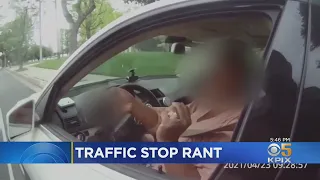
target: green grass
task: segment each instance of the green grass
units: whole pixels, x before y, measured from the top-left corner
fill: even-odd
[[[111,59],[107,61],[91,72],[91,74],[96,74],[110,76],[120,77],[124,77],[128,75],[128,70],[134,68],[136,69],[136,73],[138,76],[155,75],[174,75],[176,70],[177,65],[180,59],[181,59],[181,55],[173,54],[169,52],[133,52],[129,53],[122,53],[117,55]],[[34,66],[38,67],[50,69],[58,69],[62,64],[65,60],[48,60]]]
[[[36,67],[50,69],[57,69],[63,64],[65,60],[63,59],[58,59],[56,60],[47,60],[35,65]]]

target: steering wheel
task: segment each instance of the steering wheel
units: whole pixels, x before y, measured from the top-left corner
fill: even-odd
[[[143,134],[144,135],[146,131],[144,127],[139,123],[138,123],[132,115],[128,114],[126,116],[122,118],[118,124],[116,125],[111,134],[111,140],[115,142],[125,142],[136,141],[141,138]],[[130,93],[134,96],[136,96],[135,90],[147,97],[148,101],[147,100],[148,105],[150,105],[154,107],[159,107],[161,106],[157,99],[150,90],[147,89],[139,85],[135,84],[125,84],[118,87],[124,89]]]
[[[133,84],[129,83],[131,84],[126,84],[119,86],[120,88],[124,89],[134,96],[135,98],[136,94],[135,91],[137,91],[142,94],[146,97],[147,97],[148,101],[143,103],[147,103],[149,104],[153,107],[159,107],[161,106],[159,102],[152,92],[149,90],[141,86],[136,84]]]

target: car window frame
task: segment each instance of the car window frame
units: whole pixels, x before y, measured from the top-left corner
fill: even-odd
[[[301,95],[305,77],[308,52],[307,48],[309,44],[309,25],[307,20],[306,25],[300,25],[303,26],[308,27],[305,31],[304,43],[304,47],[300,48],[304,50],[304,53],[300,59],[301,63],[300,71],[301,71],[298,75],[300,79],[298,79],[298,90],[294,112],[292,113],[293,117],[292,116],[293,124],[292,122],[291,133],[294,129],[294,124],[297,117],[297,114],[299,110],[300,101],[301,99]],[[223,166],[220,165],[219,170],[215,172],[212,176],[212,178],[215,177],[215,179],[226,179],[233,178],[244,179],[248,177],[244,175],[248,175],[252,178],[258,178],[262,179],[267,178],[261,171],[257,174],[254,170],[259,170],[254,168],[253,171],[249,172],[248,169],[223,169]],[[297,1],[289,0],[284,7],[282,12],[278,19],[277,27],[275,27],[274,34],[272,38],[268,44],[269,44],[264,53],[265,67],[267,68],[271,58],[271,54],[272,54],[274,50],[277,50],[277,44],[273,38],[277,35],[278,29],[281,25],[279,24],[284,21],[280,19],[282,19],[288,4],[292,5],[295,3],[300,5],[303,4],[308,6],[308,1]],[[270,171],[273,169],[267,170],[269,169],[264,169],[266,173],[271,174],[275,174],[275,179],[288,179],[282,177],[282,172],[286,171],[286,172],[291,170],[285,170],[283,169],[275,171]],[[253,109],[249,109],[245,114],[242,114],[243,120],[247,120],[251,113]],[[234,140],[241,142],[241,132],[235,135],[239,137],[234,137]],[[238,125],[242,127],[242,133],[246,127],[246,124],[241,123]],[[255,102],[254,100],[247,108],[251,108]],[[294,8],[288,8],[288,11],[294,12]],[[238,132],[241,127],[238,127]]]
[[[214,13],[217,14],[223,12],[227,12],[231,10],[236,11],[252,11],[274,10],[280,10],[280,8],[279,4],[271,4],[270,6],[266,6],[266,4],[262,4],[261,2],[256,2],[258,3],[249,2],[250,6],[237,6],[240,5],[236,3],[234,4],[232,3],[228,4],[229,9],[227,10],[218,10]],[[70,137],[71,135],[60,130],[49,124],[45,123],[46,124],[40,124],[44,127],[50,132],[52,133],[60,139],[63,140],[68,140],[72,139],[73,141],[77,141],[75,137]],[[49,94],[48,99],[53,102],[55,98],[59,96],[59,91],[65,80],[63,80],[59,81],[59,78],[64,78],[61,74],[57,76],[57,78],[53,81],[51,89],[52,88]],[[112,167],[113,167],[118,170],[122,170],[120,169],[126,170],[121,173],[128,174],[127,170],[120,166],[108,165],[103,165],[105,166],[112,169]],[[68,65],[64,67],[64,69],[59,72],[63,74],[65,70],[73,66],[71,65],[76,62],[76,60],[72,60],[74,61],[70,61]],[[49,114],[51,113],[48,113],[50,107],[53,111],[55,106],[50,105],[47,103],[46,109],[44,113],[45,114]],[[136,172],[138,173],[138,177],[141,178],[141,176],[139,176],[140,172]],[[163,178],[164,179],[169,179],[168,176]],[[133,173],[129,171],[129,175]],[[92,45],[91,47],[87,49],[89,49],[93,47]],[[209,15],[212,16],[212,14]],[[42,123],[44,122],[39,122]]]
[[[308,34],[306,31],[306,36],[304,37],[305,43],[305,47],[301,48],[302,49],[304,49],[304,54],[301,60],[302,64],[300,65],[302,65],[300,69],[299,78],[300,78],[299,80],[298,89],[299,89],[298,93],[298,97],[297,102],[299,98],[300,99],[301,89],[303,86],[305,75],[305,67],[307,62],[306,57],[307,59],[307,47],[306,47],[308,44],[307,45],[308,39]],[[266,59],[265,63],[265,67],[267,67],[270,60],[272,51],[275,50],[271,47],[275,46],[274,40],[270,40],[268,49],[266,50],[264,54],[264,58]],[[305,3],[307,2],[292,1],[288,1],[288,3],[292,2],[297,3]],[[296,114],[298,111],[298,106],[299,102],[298,101],[297,106],[295,112]],[[279,18],[281,19],[282,18],[282,14]],[[296,118],[296,115],[293,117]],[[276,31],[275,34],[273,35],[276,35]]]
[[[319,123],[317,122],[319,115],[318,111],[319,107],[314,105],[315,102],[319,106],[319,96],[313,97],[313,95],[317,95],[315,90],[319,91],[320,86],[318,82],[314,78],[319,77],[315,75],[315,71],[319,71],[319,64],[317,64],[317,61],[320,56],[320,53],[315,50],[319,50],[319,34],[318,32],[320,23],[315,15],[320,12],[320,0],[309,0],[308,9],[308,30],[305,61],[303,76],[302,75],[303,81],[301,84],[300,98],[291,134],[291,141],[298,142],[319,142],[318,127]],[[277,176],[277,180],[297,178],[298,179],[318,179],[319,177],[318,173],[319,169],[319,165],[312,164],[308,165],[302,170],[295,171],[292,169],[281,169]],[[316,69],[312,68],[317,65]],[[310,96],[310,92],[312,92],[312,96]]]

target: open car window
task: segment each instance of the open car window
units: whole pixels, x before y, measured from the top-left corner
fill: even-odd
[[[170,106],[170,103],[165,105],[165,98],[186,104],[184,92],[176,90],[179,89],[180,68],[185,72],[189,72],[189,75],[194,75],[199,72],[191,71],[186,71],[186,69],[200,66],[201,56],[193,59],[187,63],[187,59],[193,52],[194,48],[210,39],[213,40],[228,37],[240,39],[253,45],[256,50],[256,54],[261,55],[269,37],[272,28],[272,24],[266,16],[260,14],[249,20],[247,15],[241,16],[229,16],[203,20],[179,24],[155,32],[153,37],[143,38],[139,41],[133,44],[128,45],[124,50],[116,54],[111,58],[107,59],[93,70],[85,77],[78,82],[69,92],[68,96],[74,101],[74,106],[70,106],[69,114],[64,116],[64,110],[58,110],[59,117],[62,119],[62,128],[67,132],[81,141],[107,141],[111,139],[103,132],[108,131],[112,131],[112,127],[106,129],[93,125],[93,122],[104,121],[106,125],[114,125],[116,121],[112,122],[105,113],[112,103],[108,103],[108,98],[103,96],[109,87],[120,86],[133,82],[141,86],[150,91],[162,107]],[[178,37],[184,39],[188,41],[166,41],[170,37]],[[150,105],[148,97],[138,96],[145,105]],[[251,28],[247,29],[249,23]]]

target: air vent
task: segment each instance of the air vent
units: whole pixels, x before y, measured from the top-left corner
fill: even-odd
[[[80,122],[78,118],[76,117],[70,117],[72,118],[68,118],[64,120],[64,124],[66,129],[75,128],[80,126]]]

